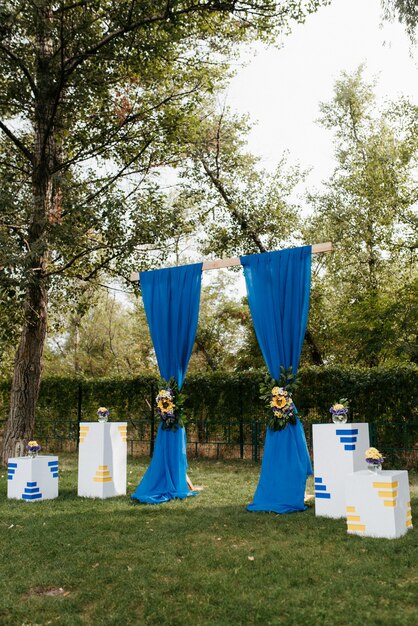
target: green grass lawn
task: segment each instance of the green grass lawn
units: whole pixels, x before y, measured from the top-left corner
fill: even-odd
[[[398,540],[374,539],[347,535],[345,521],[315,517],[313,507],[302,513],[282,515],[246,512],[246,504],[251,501],[258,478],[260,465],[249,462],[191,461],[189,474],[193,482],[205,486],[198,497],[156,505],[132,504],[128,496],[104,500],[77,498],[77,456],[60,454],[60,497],[54,501],[30,502],[7,500],[7,471],[0,472],[0,625],[139,625],[143,624],[194,625],[208,624],[381,625],[400,626],[418,624],[418,533],[414,529]],[[128,494],[133,492],[150,460],[128,462]],[[412,496],[413,520],[418,517],[418,479],[410,475],[413,481]]]

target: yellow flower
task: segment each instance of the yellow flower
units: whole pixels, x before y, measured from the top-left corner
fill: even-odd
[[[29,447],[37,447],[38,445],[37,441],[33,440],[34,441],[29,441],[28,444]]]
[[[270,406],[274,408],[282,408],[285,406],[287,402],[285,397],[281,396],[274,396],[271,401]]]
[[[381,454],[376,448],[372,447],[368,449],[367,449],[365,453],[365,457],[366,459],[368,458],[377,460],[383,457],[382,456]]]
[[[160,410],[165,413],[166,412],[170,412],[170,413],[174,410],[175,406],[174,404],[169,398],[163,397],[163,398],[159,400],[157,405]]]
[[[273,396],[279,395],[280,391],[280,388],[277,386],[273,388],[271,392]]]
[[[335,403],[333,406],[334,409],[336,410],[340,410],[344,408],[345,408],[343,404],[339,403]]]

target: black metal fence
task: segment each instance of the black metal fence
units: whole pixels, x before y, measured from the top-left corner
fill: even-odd
[[[240,459],[260,461],[262,457],[266,426],[265,420],[229,420],[205,420],[189,421],[186,426],[187,438],[187,452],[189,458]],[[382,451],[386,459],[385,466],[418,470],[418,423],[382,422],[375,421],[369,423],[370,443]],[[37,422],[35,436],[45,449],[52,451],[77,451],[78,444],[79,421],[40,419]],[[152,455],[158,424],[158,419],[149,419],[128,420],[128,454],[132,457]],[[312,425],[326,420],[302,418],[309,451],[312,453]]]
[[[375,375],[375,380],[369,375],[359,374],[355,380],[352,373],[344,374],[319,370],[304,373],[295,399],[305,431],[309,449],[312,449],[312,424],[330,421],[329,398],[343,397],[348,376],[353,397],[350,415],[351,422],[369,422],[371,444],[379,448],[386,457],[386,467],[418,469],[418,424],[416,408],[416,374],[406,371],[401,390],[392,381],[399,381],[401,375],[390,373],[391,385],[383,374]],[[158,381],[150,376],[128,380],[103,380],[79,381],[72,379],[49,379],[43,382],[36,415],[34,436],[47,451],[77,451],[80,422],[95,421],[97,407],[104,404],[111,409],[111,420],[128,422],[128,454],[135,456],[152,454],[159,421],[155,409],[155,398],[158,391]],[[190,458],[243,459],[258,461],[262,458],[266,424],[266,410],[259,398],[260,377],[255,374],[245,376],[189,377],[185,384],[188,454]],[[0,385],[0,439],[8,411],[8,385]],[[374,420],[366,419],[369,415],[380,416]]]

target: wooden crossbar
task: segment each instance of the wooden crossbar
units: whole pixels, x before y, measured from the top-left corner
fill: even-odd
[[[240,265],[240,257],[233,257],[235,258],[218,259],[204,262],[203,265],[202,270],[208,270],[217,269],[234,266]],[[331,242],[326,242],[324,243],[316,244],[312,245],[312,254],[317,254],[327,252],[332,252],[333,247]],[[130,276],[131,282],[135,282],[139,281],[139,272],[132,272]]]

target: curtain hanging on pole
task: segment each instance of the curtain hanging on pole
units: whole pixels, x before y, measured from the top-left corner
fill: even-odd
[[[241,257],[247,289],[250,310],[258,342],[271,376],[278,382],[282,366],[287,371],[291,366],[293,375],[297,373],[301,350],[306,329],[308,315],[310,291],[311,245],[303,247]],[[283,430],[275,431],[268,429],[266,435],[263,458],[259,482],[252,502],[247,508],[251,511],[268,511],[283,513],[305,510],[304,495],[307,475],[313,474],[302,425],[297,417],[295,426],[290,424]]]
[[[145,310],[161,376],[167,382],[174,377],[179,389],[183,385],[197,330],[200,299],[202,263],[140,273],[140,281]],[[159,425],[152,460],[143,478],[132,497],[140,502],[157,504],[176,498],[184,498],[197,494],[189,491],[186,478],[187,467],[186,450],[186,437],[184,427],[179,427],[175,430],[165,430]]]

